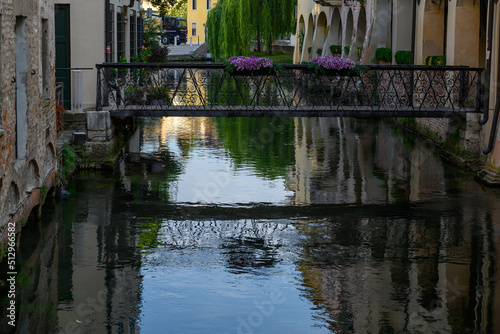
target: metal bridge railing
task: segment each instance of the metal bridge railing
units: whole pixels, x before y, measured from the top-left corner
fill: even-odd
[[[226,71],[223,64],[172,63],[158,64],[107,64],[98,64],[97,101],[98,110],[105,109],[111,111],[114,116],[312,116],[393,117],[448,117],[481,112],[481,68],[439,66],[367,66],[357,74],[341,75],[337,73],[318,75],[304,65],[283,65],[283,70],[273,73],[252,72],[231,74]]]

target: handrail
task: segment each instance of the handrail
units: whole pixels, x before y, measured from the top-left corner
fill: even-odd
[[[184,68],[200,68],[223,69],[227,66],[223,63],[193,63],[189,62],[165,63],[114,63],[104,62],[106,63],[96,64],[96,69],[105,68]],[[430,65],[432,66],[424,65],[382,65],[374,64],[372,65],[361,65],[369,70],[375,70],[379,69],[384,70],[418,70],[441,71],[458,71],[463,70],[479,72],[484,71],[484,68],[464,66],[444,66]],[[279,66],[281,66],[285,69],[308,69],[308,64],[284,64]]]

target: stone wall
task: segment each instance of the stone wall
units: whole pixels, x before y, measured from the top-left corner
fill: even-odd
[[[56,142],[57,138],[55,110],[55,53],[53,0],[0,0],[0,33],[2,37],[0,47],[1,64],[0,69],[0,152],[0,237],[4,235],[6,224],[12,220],[18,221],[27,219],[32,208],[37,205],[33,200],[41,197],[31,195],[39,192],[41,188],[47,190],[45,186],[50,187],[53,182],[56,168]]]

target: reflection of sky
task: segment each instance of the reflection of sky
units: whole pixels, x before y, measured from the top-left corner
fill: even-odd
[[[161,247],[151,250],[143,256],[141,271],[143,276],[141,332],[148,333],[164,332],[165,326],[175,329],[176,333],[328,333],[320,320],[315,320],[313,306],[310,301],[301,297],[302,291],[296,287],[301,283],[293,277],[297,275],[294,262],[298,248],[297,230],[288,221],[279,223],[268,221],[226,221],[220,222],[164,221],[160,233]],[[270,258],[275,258],[272,266],[261,265]],[[246,242],[243,246],[239,241]]]
[[[185,166],[183,172],[179,177],[172,198],[177,202],[225,203],[264,203],[286,203],[286,197],[293,194],[285,188],[285,179],[266,180],[255,174],[255,169],[250,166],[244,166],[235,170],[229,158],[221,157],[220,149],[214,149],[195,147],[184,162]],[[174,145],[169,142],[168,148]]]
[[[285,204],[290,203],[289,197],[293,196],[293,192],[286,189],[285,179],[279,178],[272,180],[266,179],[258,175],[254,167],[250,164],[235,167],[226,155],[222,146],[217,147],[210,138],[214,136],[216,130],[212,126],[209,119],[199,118],[165,118],[160,121],[161,125],[157,128],[148,128],[145,132],[141,146],[141,153],[154,153],[161,149],[167,149],[182,166],[182,172],[170,189],[170,198],[176,202],[231,204],[242,203],[262,203]],[[183,156],[179,142],[184,141],[194,142],[187,156]]]

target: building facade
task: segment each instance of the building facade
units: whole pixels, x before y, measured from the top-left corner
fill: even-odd
[[[451,150],[459,152],[469,161],[480,161],[485,167],[479,175],[488,182],[500,184],[500,136],[497,132],[498,128],[500,85],[500,44],[497,37],[500,33],[500,16],[499,5],[493,0],[452,0],[448,1],[436,0],[369,0],[363,1],[299,0],[297,10],[297,40],[295,45],[294,62],[309,61],[312,57],[330,55],[330,45],[340,45],[343,51],[338,56],[347,57],[364,64],[371,63],[377,48],[382,47],[392,48],[393,56],[398,50],[414,51],[413,57],[415,65],[425,65],[428,57],[445,56],[445,64],[451,66],[464,66],[484,68],[479,89],[484,92],[482,104],[487,110],[487,117],[469,114],[466,119],[416,119],[415,122],[421,131],[435,133],[435,140],[444,145],[450,145],[452,135],[459,138],[458,142],[452,145]],[[361,58],[355,51],[357,47],[363,47]],[[345,46],[350,46],[348,55],[344,50]]]
[[[187,16],[188,28],[188,44],[191,40],[195,44],[200,44],[205,42],[205,29],[207,18],[208,12],[214,7],[218,0],[188,0]]]
[[[400,50],[411,50],[412,14],[412,0],[395,1],[389,0],[345,1],[323,0],[299,0],[297,8],[297,24],[294,63],[300,63],[317,56],[332,55],[330,45],[339,45],[343,48],[340,57],[345,58],[350,58],[365,64],[371,62],[377,48],[381,47],[392,48],[394,53]],[[359,47],[364,48],[360,56],[355,49]],[[349,47],[349,53],[345,52],[345,46]]]
[[[54,183],[57,164],[56,153],[57,134],[55,104],[55,76],[54,23],[53,0],[0,0],[0,9],[0,91],[0,234],[3,245],[12,229],[20,230],[19,221],[26,221],[30,215],[43,200],[44,196]]]
[[[466,120],[461,122],[461,141],[464,147],[483,162],[484,168],[478,175],[488,183],[500,184],[500,137],[497,131],[499,99],[500,93],[499,85],[500,75],[500,53],[498,37],[500,32],[500,14],[499,5],[496,1],[454,0],[448,1],[427,0],[417,2],[415,36],[415,64],[424,64],[427,56],[446,56],[446,65],[465,66],[484,68],[481,89],[484,93],[483,105],[487,110],[487,118],[472,115]],[[442,132],[450,126],[450,120],[439,123],[430,124]],[[471,145],[469,138],[478,138],[478,142]],[[481,121],[485,126],[477,125]],[[483,155],[483,151],[488,154]]]
[[[140,1],[130,0],[88,0],[84,1],[76,0],[55,0],[56,30],[56,53],[57,80],[64,83],[65,91],[65,107],[70,109],[71,89],[71,69],[83,69],[83,108],[93,108],[96,103],[96,88],[97,72],[94,66],[99,63],[110,62],[118,62],[122,59],[130,60],[130,57],[138,53],[143,45],[143,17],[141,11]]]

